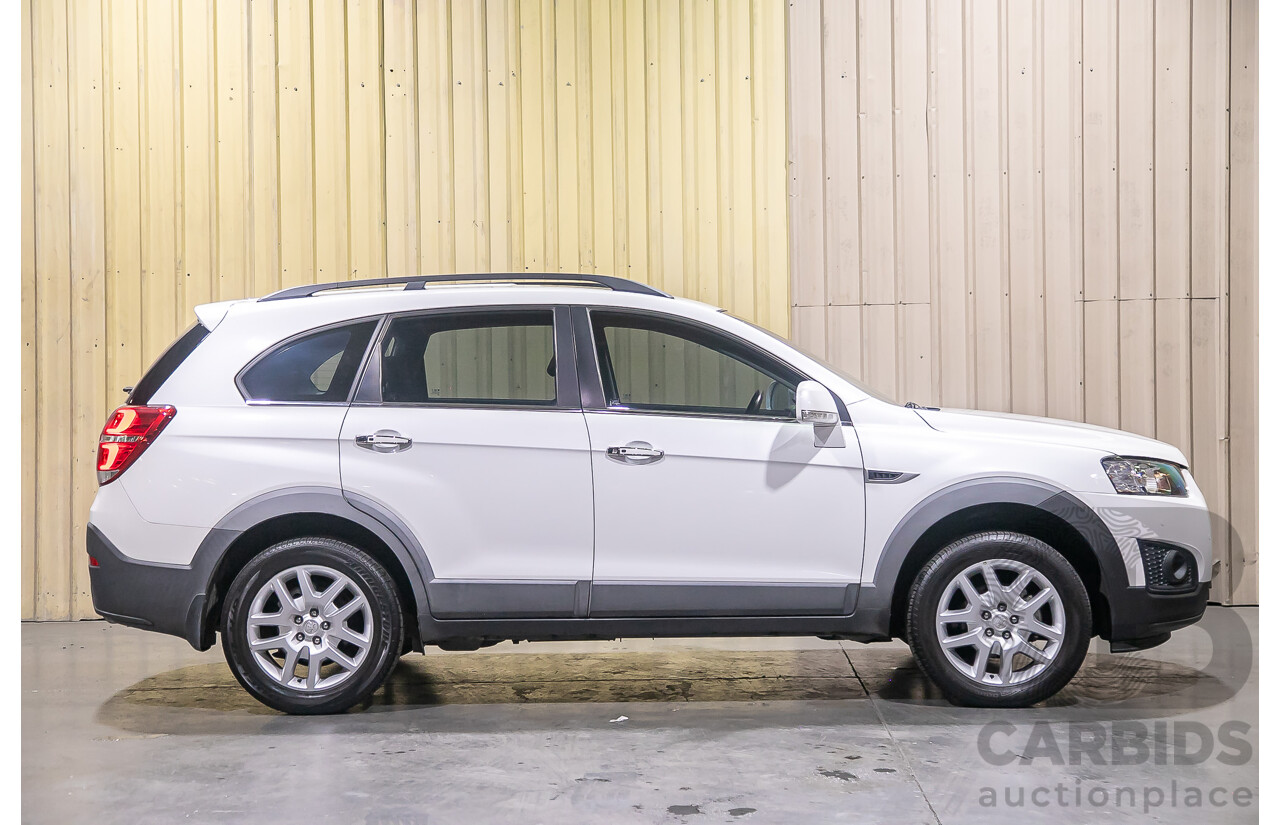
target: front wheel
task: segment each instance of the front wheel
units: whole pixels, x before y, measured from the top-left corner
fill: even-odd
[[[222,644],[226,659],[240,684],[262,703],[290,714],[321,714],[342,712],[367,698],[382,684],[398,660],[403,638],[402,614],[396,589],[389,575],[375,559],[350,544],[323,536],[282,541],[251,560],[230,586],[224,611]]]
[[[989,532],[967,536],[947,546],[925,565],[914,582],[908,603],[907,638],[919,665],[950,701],[962,705],[986,707],[1025,707],[1051,696],[1067,684],[1081,666],[1092,633],[1089,595],[1075,570],[1057,551],[1038,539],[1017,533]]]

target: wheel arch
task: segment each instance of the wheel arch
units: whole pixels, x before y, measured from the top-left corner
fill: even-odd
[[[420,616],[428,612],[425,582],[431,579],[430,565],[420,547],[408,535],[400,521],[371,502],[346,497],[342,491],[330,488],[297,488],[265,494],[240,505],[217,524],[195,555],[208,571],[202,611],[188,619],[199,623],[188,631],[188,640],[199,640],[198,650],[210,647],[220,626],[225,592],[238,573],[256,555],[279,541],[308,535],[325,536],[355,544],[380,562],[395,582],[406,618],[406,633],[415,649],[421,649]]]
[[[872,587],[866,589],[858,610],[868,609],[883,635],[902,638],[909,589],[926,561],[951,542],[966,535],[987,530],[1019,532],[1037,538],[1059,551],[1079,574],[1090,597],[1094,632],[1108,639],[1111,625],[1111,596],[1117,587],[1127,586],[1127,575],[1115,538],[1089,507],[1067,492],[1034,479],[992,478],[963,482],[944,489],[923,500],[905,516],[892,533],[877,564]]]

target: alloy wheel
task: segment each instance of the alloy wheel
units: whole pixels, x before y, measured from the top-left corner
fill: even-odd
[[[245,627],[249,649],[257,666],[276,683],[301,693],[314,693],[330,689],[348,680],[363,664],[372,646],[373,620],[368,598],[350,577],[325,565],[307,564],[289,568],[274,576],[261,586],[253,600]]]
[[[1039,675],[1054,661],[1061,647],[1066,628],[1062,598],[1046,576],[1027,564],[1009,559],[988,559],[970,565],[949,582],[938,604],[936,619],[938,641],[948,662],[968,679],[987,685],[1006,686],[1022,683]]]

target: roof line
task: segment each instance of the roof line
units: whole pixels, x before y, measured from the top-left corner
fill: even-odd
[[[510,281],[546,284],[570,283],[595,285],[617,291],[669,298],[673,297],[651,286],[619,277],[591,274],[569,273],[478,273],[474,274],[442,274],[356,280],[304,285],[278,291],[257,300],[262,301],[273,301],[307,297],[323,292],[365,287],[403,285],[406,291],[423,289],[430,283],[471,282],[503,282]]]

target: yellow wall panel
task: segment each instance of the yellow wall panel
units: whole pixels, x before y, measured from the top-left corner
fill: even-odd
[[[91,465],[100,424],[146,367],[191,319],[197,303],[261,295],[292,284],[428,272],[553,271],[617,274],[715,303],[786,335],[788,328],[785,0],[670,0],[347,0],[181,0],[177,2],[24,0],[24,188],[24,443],[23,616],[58,619],[90,616],[82,534],[95,484]],[[668,364],[692,382],[699,364]]]

